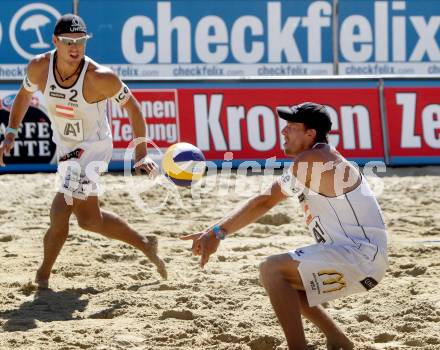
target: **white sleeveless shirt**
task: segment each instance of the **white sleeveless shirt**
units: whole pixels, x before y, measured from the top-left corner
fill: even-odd
[[[362,252],[370,261],[374,261],[378,253],[385,257],[387,256],[387,234],[382,213],[378,203],[363,174],[362,181],[356,188],[349,192],[335,197],[330,197],[317,193],[301,184],[295,177],[289,167],[278,181],[284,193],[289,196],[297,196],[304,212],[306,223],[317,243],[328,244],[349,245],[354,246]]]
[[[51,121],[53,132],[53,140],[62,153],[69,152],[79,147],[89,148],[94,142],[112,139],[111,129],[106,114],[106,100],[93,103],[89,103],[84,99],[83,92],[84,79],[88,66],[91,61],[89,57],[85,56],[85,61],[78,78],[75,83],[68,87],[61,87],[56,80],[54,72],[55,70],[55,50],[51,52],[47,82],[43,94],[45,98],[49,117]]]

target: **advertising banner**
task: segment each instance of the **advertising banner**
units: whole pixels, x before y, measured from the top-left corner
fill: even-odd
[[[133,89],[132,92],[140,104],[141,110],[147,124],[147,134],[149,139],[160,149],[165,149],[180,140],[178,97],[177,90],[173,89],[152,90],[140,89]],[[108,111],[111,122],[113,137],[113,143],[114,149],[113,156],[113,160],[123,160],[125,152],[133,138],[132,131],[127,114],[120,106],[113,102],[108,105]]]
[[[64,0],[47,0],[39,2],[19,0],[13,1],[2,1],[0,13],[0,79],[20,79],[24,78],[27,63],[34,56],[53,49],[52,38],[53,31],[57,18],[66,13],[72,12],[72,1]]]
[[[276,106],[289,106],[307,101],[312,101],[326,105],[331,115],[332,127],[330,142],[346,156],[361,162],[373,159],[383,159],[384,155],[377,89],[367,88],[343,89],[345,88],[331,88],[311,89],[290,88],[278,89],[274,88],[214,89],[179,89],[179,102],[180,114],[186,118],[181,120],[181,139],[197,145],[209,159],[223,160],[225,152],[233,152],[234,159],[264,159],[272,157],[287,158],[283,153],[281,131],[285,124],[276,114]]]
[[[339,74],[373,75],[388,74],[440,74],[440,3],[436,0],[363,1],[353,0],[337,0],[338,11],[335,15],[333,0],[275,0],[178,0],[170,1],[148,0],[79,0],[78,14],[84,18],[93,37],[87,45],[86,53],[98,62],[110,66],[121,78],[235,76],[279,76],[330,75],[334,73],[333,63],[338,62]],[[73,11],[73,0],[50,0],[37,2],[19,0],[2,2],[0,20],[0,79],[23,78],[27,61],[33,56],[52,49],[52,33],[56,19],[62,14]],[[337,52],[338,57],[333,57],[333,52]]]
[[[339,74],[355,74],[359,75],[370,74],[440,74],[440,2],[436,0],[365,1],[353,0],[339,0]]]
[[[16,171],[25,170],[34,166],[42,170],[56,169],[56,156],[55,158],[56,147],[52,140],[52,131],[49,118],[45,106],[44,99],[41,93],[35,93],[32,99],[31,104],[19,129],[18,137],[16,139],[14,147],[9,156],[4,156],[9,171]],[[10,110],[18,90],[0,90],[0,135],[3,135],[8,124]]]
[[[154,145],[150,149],[155,160],[169,146],[179,141],[188,142],[200,148],[208,160],[219,162],[232,160],[235,166],[246,160],[256,160],[263,164],[270,159],[281,162],[289,160],[284,154],[282,131],[286,123],[276,115],[276,107],[293,105],[307,101],[321,103],[328,109],[333,124],[328,141],[347,158],[361,165],[371,161],[390,159],[390,165],[440,164],[440,84],[438,80],[385,80],[383,109],[380,100],[379,80],[295,80],[261,80],[221,81],[208,80],[195,82],[186,81],[127,82],[140,105],[142,114],[146,121],[148,135]],[[5,160],[8,166],[0,168],[0,172],[19,171],[47,171],[56,169],[55,146],[52,141],[52,133],[42,94],[38,92],[33,97],[31,105],[20,128],[15,148]],[[121,169],[126,151],[133,138],[131,126],[126,111],[110,101],[107,106],[107,114],[112,128],[114,149],[111,169]],[[0,90],[0,142],[8,122],[9,113],[19,85],[15,82],[4,84],[4,90]]]
[[[220,0],[153,1],[139,0],[130,1],[130,7],[119,1],[109,1],[81,0],[80,11],[94,36],[88,50],[97,60],[110,65],[120,76],[170,76],[175,77],[297,75],[333,74],[332,62],[331,17],[332,10],[331,1],[274,1],[258,0],[254,1]]]
[[[392,164],[396,164],[400,165],[421,163],[430,164],[440,164],[440,84],[434,85],[425,82],[424,86],[404,87],[385,87],[385,94],[386,108],[389,130],[388,138],[390,146],[390,156]],[[388,85],[397,85],[391,83]]]

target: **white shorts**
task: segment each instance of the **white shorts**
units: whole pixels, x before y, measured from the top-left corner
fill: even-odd
[[[378,284],[382,279],[388,266],[387,257],[378,252],[373,261],[365,257],[360,250],[353,246],[332,244],[315,244],[287,252],[293,259],[300,262],[298,269],[306,292],[309,305],[313,306],[342,297],[369,290]]]
[[[85,200],[89,196],[96,196],[100,194],[99,181],[101,173],[107,171],[112,155],[112,139],[107,139],[87,144],[83,143],[73,149],[66,149],[62,147],[57,147],[58,167],[58,173],[60,184],[58,191],[72,197]]]

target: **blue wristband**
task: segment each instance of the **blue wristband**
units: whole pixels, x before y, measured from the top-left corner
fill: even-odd
[[[215,225],[212,230],[213,230],[214,235],[216,239],[220,240],[224,240],[226,237],[226,231],[219,226],[220,225]]]
[[[15,135],[16,136],[18,136],[18,129],[9,127],[8,126],[5,130],[5,135],[9,133],[11,133]]]

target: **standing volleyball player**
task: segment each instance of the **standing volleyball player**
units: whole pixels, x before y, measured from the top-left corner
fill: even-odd
[[[277,109],[278,115],[288,122],[282,133],[285,139],[284,150],[286,155],[295,159],[287,172],[264,193],[256,196],[203,232],[182,237],[193,240],[192,250],[194,255],[201,255],[201,267],[207,263],[210,255],[216,251],[222,239],[256,220],[280,202],[291,196],[297,196],[303,208],[307,225],[318,243],[269,257],[260,266],[260,276],[275,312],[286,336],[289,349],[307,349],[301,314],[313,322],[326,336],[328,349],[353,349],[354,345],[320,305],[331,300],[371,289],[382,279],[388,266],[387,253],[387,234],[380,208],[364,176],[328,143],[328,134],[331,129],[331,120],[324,106],[312,103],[306,103],[287,109]]]
[[[0,165],[4,166],[2,154],[8,154],[13,146],[20,125],[29,106],[33,93],[39,90],[43,92],[53,131],[53,139],[57,146],[57,155],[59,159],[59,173],[62,177],[61,186],[52,203],[50,214],[50,226],[44,238],[44,259],[36,274],[36,282],[40,288],[47,288],[51,270],[68,236],[69,220],[72,213],[76,216],[79,226],[86,230],[102,234],[107,237],[125,242],[142,251],[157,268],[162,277],[166,278],[167,274],[164,262],[157,255],[157,241],[154,236],[143,237],[117,215],[100,209],[98,197],[98,188],[99,172],[105,171],[112,155],[112,139],[111,130],[106,115],[106,100],[110,99],[122,106],[128,113],[134,137],[146,137],[146,125],[138,103],[124,83],[110,70],[98,64],[85,55],[85,47],[89,36],[84,22],[78,15],[66,14],[59,19],[55,25],[53,39],[55,50],[37,56],[31,60],[27,68],[27,74],[13,104],[4,142],[0,145]],[[135,148],[136,172],[144,171],[152,176],[157,170],[155,163],[147,156],[147,143],[141,143]]]

